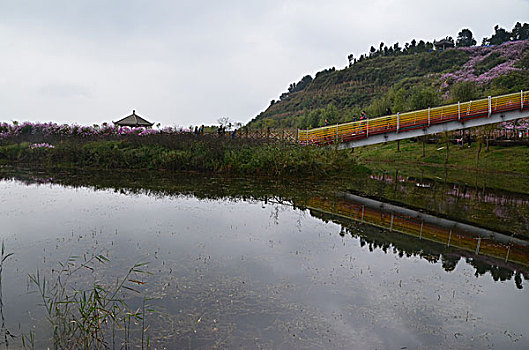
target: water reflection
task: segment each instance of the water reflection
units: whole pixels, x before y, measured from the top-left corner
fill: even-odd
[[[511,247],[507,262],[504,248],[487,245],[490,241],[482,236],[453,231],[451,237],[445,226],[437,227],[423,215],[420,221],[412,214],[409,221],[393,208],[394,214],[365,206],[362,223],[361,209],[348,198],[336,197],[334,193],[364,182],[358,189],[366,192],[385,193],[404,202],[420,195],[413,191],[393,192],[394,185],[366,177],[322,182],[312,181],[234,178],[188,174],[81,172],[22,171],[3,168],[0,197],[2,232],[16,248],[18,261],[15,268],[9,270],[9,322],[28,306],[38,303],[12,291],[17,286],[25,286],[22,275],[38,266],[44,269],[53,268],[53,261],[92,248],[103,250],[111,257],[111,264],[97,274],[113,279],[125,267],[146,256],[153,274],[144,288],[157,312],[149,315],[149,333],[158,348],[348,348],[354,344],[361,348],[485,348],[489,346],[528,348],[524,326],[528,320],[527,288],[520,290],[513,285],[523,286],[526,267]],[[501,230],[500,244],[509,246],[517,241]],[[410,186],[424,192],[437,187],[435,183],[431,188]],[[448,197],[432,192],[439,203]],[[514,279],[514,283],[495,283],[494,280]],[[476,255],[476,237],[483,239]],[[495,231],[484,224],[477,229]],[[494,278],[474,278],[486,273]],[[441,215],[440,219],[458,220]],[[461,224],[474,226],[467,220]]]
[[[443,187],[443,191],[447,194],[459,199],[463,199],[505,206],[505,205],[514,206],[529,207],[529,196],[527,195],[505,190],[495,190],[485,187],[479,188],[465,184],[446,182],[441,182],[428,178],[418,178],[410,176],[399,175],[397,171],[395,176],[385,173],[370,174],[369,178],[376,181],[381,181],[390,184],[410,184],[421,188]],[[402,185],[401,189],[405,188]]]
[[[187,196],[201,199],[237,201],[261,201],[265,204],[277,204],[270,217],[277,225],[280,205],[309,210],[312,216],[337,223],[342,226],[341,236],[346,232],[359,239],[362,246],[367,244],[370,251],[381,248],[386,254],[390,251],[399,256],[418,256],[430,262],[441,262],[445,271],[453,271],[462,258],[475,269],[475,277],[489,273],[495,281],[514,280],[518,289],[523,287],[522,276],[529,280],[529,241],[517,238],[526,236],[504,230],[494,231],[495,224],[489,229],[484,221],[477,227],[466,216],[463,222],[451,220],[438,213],[426,204],[419,211],[349,193],[335,194],[338,186],[351,188],[351,181],[322,183],[308,180],[301,182],[294,179],[279,181],[270,178],[256,179],[188,174],[181,175],[153,173],[124,172],[117,176],[104,172],[69,171],[52,173],[5,168],[0,171],[0,178],[14,180],[27,184],[50,185],[55,184],[77,188],[90,186],[94,191],[110,189],[125,195],[146,195],[158,198]],[[377,188],[377,182],[390,186],[404,204],[424,195],[424,190],[429,190],[436,203],[447,206],[453,205],[453,198],[470,199],[481,205],[492,204],[500,206],[514,205],[518,208],[529,203],[528,195],[487,188],[479,188],[427,178],[422,174],[420,178],[401,175],[396,170],[394,174],[372,174],[354,179],[353,183],[364,193],[374,194],[389,193],[385,188]],[[473,216],[480,215],[470,206],[465,211]],[[415,207],[423,202],[418,201],[413,203]],[[442,193],[439,199],[435,197],[437,193]]]
[[[504,281],[514,278],[517,288],[522,289],[522,275],[529,279],[529,242],[482,228],[427,214],[348,193],[339,193],[333,197],[312,197],[307,203],[312,215],[341,224],[347,233],[360,238],[361,246],[368,245],[370,251],[379,248],[386,253],[391,250],[400,256],[419,256],[431,262],[442,261],[443,268],[447,271],[453,271],[462,257],[476,269],[475,276],[489,272],[495,281]],[[370,226],[371,229],[360,230],[358,225]],[[382,228],[380,231],[372,228]],[[345,234],[343,229],[341,235]]]
[[[514,177],[501,174],[462,173],[455,177],[446,170],[439,173],[440,169],[427,173],[422,169],[414,172],[408,170],[404,172],[399,170],[375,172],[368,177],[358,177],[351,180],[350,189],[387,202],[394,202],[423,211],[428,211],[436,215],[449,217],[458,221],[488,228],[494,231],[529,239],[529,195],[527,191],[528,179],[520,176]]]

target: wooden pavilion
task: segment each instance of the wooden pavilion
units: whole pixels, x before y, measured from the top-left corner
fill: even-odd
[[[434,41],[435,50],[442,51],[446,49],[455,47],[454,40],[449,37],[444,38],[446,39],[442,39],[438,41]]]
[[[146,128],[152,127],[153,123],[150,122],[141,117],[135,113],[135,110],[133,110],[131,115],[125,117],[115,122],[112,122],[117,126],[138,127],[148,127]]]

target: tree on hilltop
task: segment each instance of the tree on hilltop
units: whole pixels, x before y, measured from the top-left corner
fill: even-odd
[[[217,119],[217,121],[221,126],[226,127],[231,126],[232,122],[230,118],[228,117],[221,117]]]
[[[462,29],[458,34],[456,45],[458,47],[468,47],[476,45],[476,41],[473,37],[473,33],[468,29]]]
[[[349,66],[350,68],[353,64],[354,56],[353,54],[349,54],[347,58],[348,58]]]
[[[524,22],[523,26],[520,22],[517,22],[514,27],[511,34],[512,40],[525,40],[529,39],[529,24]]]
[[[499,27],[497,24],[494,28],[495,33],[489,38],[484,38],[482,44],[485,45],[499,45],[505,42],[506,42],[510,41],[511,37],[511,33],[510,33],[503,28]]]

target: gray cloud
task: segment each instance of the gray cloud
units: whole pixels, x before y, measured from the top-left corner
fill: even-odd
[[[70,84],[54,84],[52,85],[48,85],[42,86],[39,90],[40,93],[46,97],[61,98],[90,98],[92,94],[90,92],[86,87],[78,85]]]
[[[443,1],[381,0],[359,1],[336,0],[238,1],[157,1],[131,0],[111,1],[0,1],[0,109],[3,120],[32,120],[82,123],[87,124],[115,119],[135,109],[146,117],[166,125],[186,125],[202,123],[215,123],[220,116],[227,116],[236,121],[246,122],[268,106],[289,84],[305,75],[333,66],[344,68],[348,53],[360,54],[382,41],[388,44],[409,42],[412,38],[430,40],[450,35],[455,37],[461,28],[469,27],[478,39],[492,34],[494,25],[498,24],[509,29],[529,11],[529,0]]]

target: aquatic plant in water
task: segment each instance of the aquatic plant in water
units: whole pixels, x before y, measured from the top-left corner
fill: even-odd
[[[5,323],[5,319],[3,309],[4,303],[3,305],[2,284],[2,274],[5,261],[14,254],[12,253],[7,253],[5,247],[4,241],[2,241],[0,256],[0,323],[1,321],[0,330],[0,344],[5,345],[8,349],[10,341],[15,337],[6,327]]]
[[[46,317],[52,328],[53,333],[51,339],[55,349],[104,349],[129,348],[131,343],[140,343],[139,339],[131,340],[131,329],[135,326],[140,328],[141,334],[141,349],[149,345],[149,339],[144,337],[147,328],[145,324],[145,313],[152,310],[146,309],[147,298],[143,298],[142,305],[136,309],[131,309],[126,301],[127,293],[141,294],[137,287],[146,283],[139,277],[150,273],[142,269],[147,263],[138,263],[132,266],[122,278],[117,280],[113,286],[106,285],[99,281],[95,281],[89,288],[77,289],[73,280],[83,271],[94,272],[97,268],[96,264],[104,264],[110,260],[102,255],[94,255],[88,258],[73,256],[67,259],[66,263],[60,263],[60,269],[54,270],[50,279],[40,274],[39,270],[34,274],[28,274],[30,283],[36,288],[46,312]],[[22,335],[22,345],[26,348],[34,348],[34,334]],[[122,337],[117,340],[116,331],[122,331]]]

